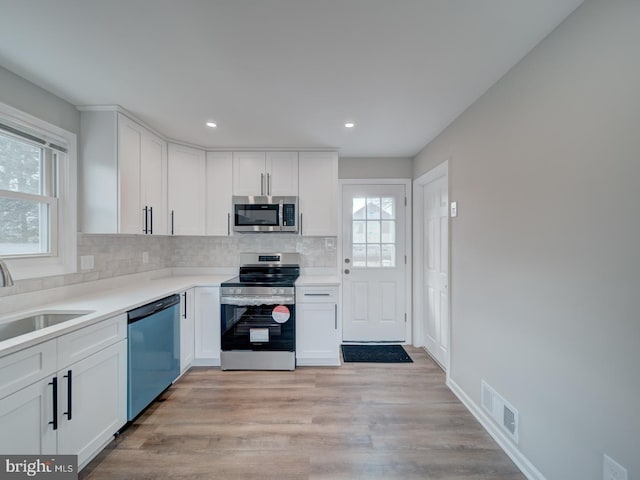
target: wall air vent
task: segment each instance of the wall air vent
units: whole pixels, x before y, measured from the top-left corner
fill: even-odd
[[[483,408],[489,415],[515,443],[518,443],[519,416],[518,411],[514,408],[499,394],[482,379],[481,386],[481,402]]]

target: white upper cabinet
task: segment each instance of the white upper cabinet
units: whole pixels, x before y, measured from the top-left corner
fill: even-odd
[[[168,224],[169,233],[173,235],[206,235],[206,216],[205,211],[206,197],[205,193],[206,171],[206,160],[204,151],[176,144],[168,144]]]
[[[268,195],[289,196],[298,196],[298,152],[266,152],[266,171],[267,179],[266,183]]]
[[[91,233],[166,234],[166,218],[167,186],[166,182],[167,152],[166,142],[139,124],[114,109],[105,111],[82,111],[81,116],[80,154],[81,166],[79,170],[81,199],[79,203],[81,231]]]
[[[157,136],[145,131],[142,137],[141,155],[140,182],[141,187],[140,198],[143,211],[143,229],[148,234],[167,234],[167,144]]]
[[[231,232],[232,198],[232,152],[207,152],[206,157],[206,235],[229,236]]]
[[[337,236],[338,228],[337,222],[338,202],[338,156],[336,152],[299,152],[299,187],[301,194],[299,200],[299,230],[301,235],[308,236]]]
[[[141,189],[141,157],[143,128],[123,115],[118,114],[118,157],[119,209],[119,225],[118,232],[133,234],[142,233],[142,211],[140,195]]]
[[[233,195],[265,195],[298,196],[298,152],[233,152]]]

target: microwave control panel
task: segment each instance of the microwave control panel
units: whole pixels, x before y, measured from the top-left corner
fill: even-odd
[[[283,226],[295,226],[295,204],[283,204]]]

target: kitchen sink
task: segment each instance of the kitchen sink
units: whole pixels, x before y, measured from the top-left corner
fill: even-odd
[[[94,312],[90,311],[76,311],[52,312],[46,311],[36,313],[29,316],[6,322],[0,324],[0,341],[6,340],[65,322]]]

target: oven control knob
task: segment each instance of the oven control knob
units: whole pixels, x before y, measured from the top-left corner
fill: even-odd
[[[284,288],[280,288],[278,293],[280,294],[284,294],[285,293]]]
[[[275,294],[277,293],[277,288],[272,288],[271,291],[274,295]]]

